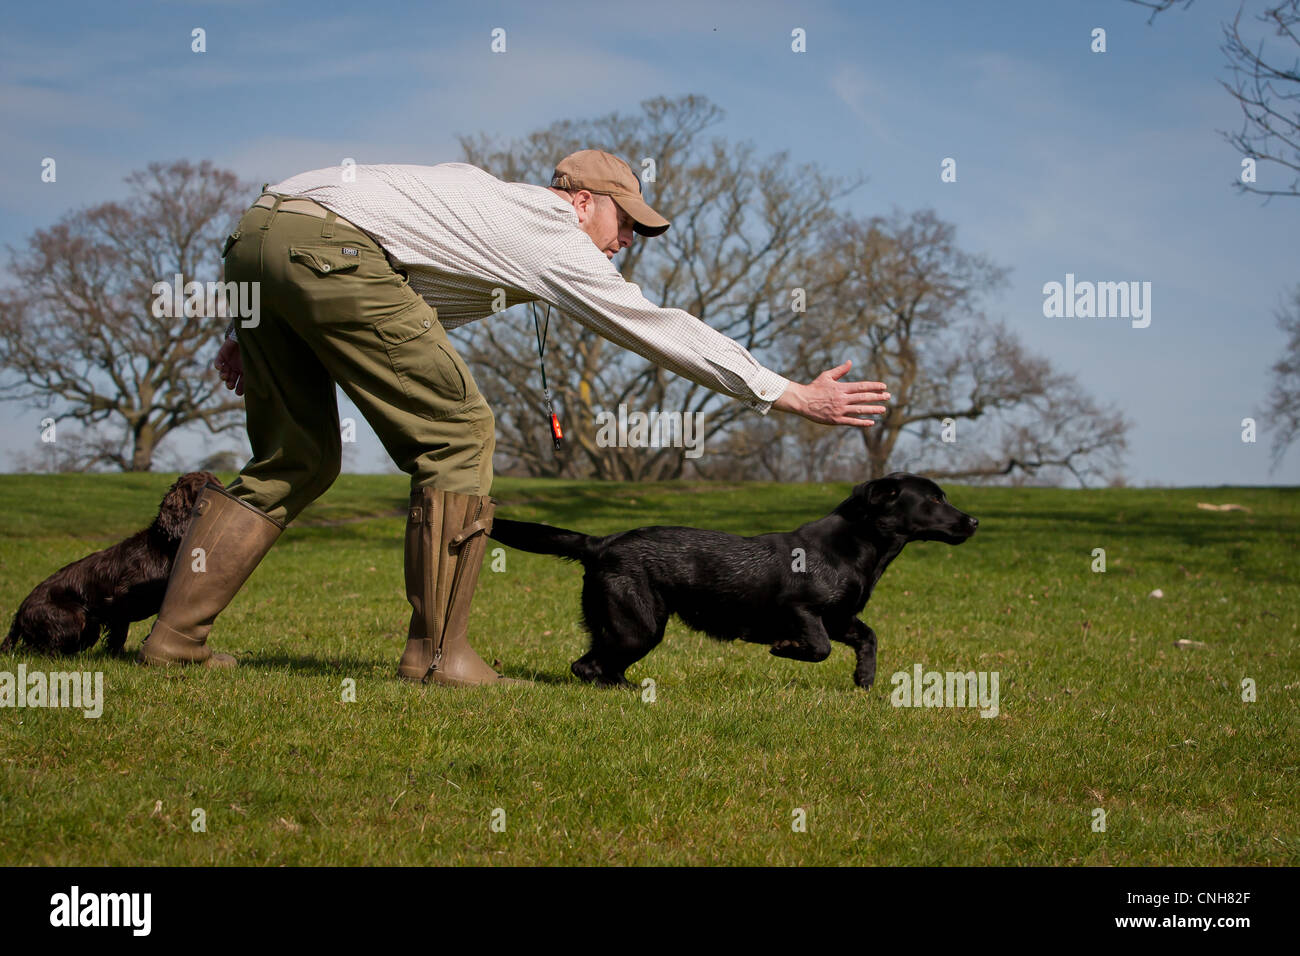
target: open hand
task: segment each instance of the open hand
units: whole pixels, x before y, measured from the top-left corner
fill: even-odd
[[[848,425],[865,428],[877,423],[873,420],[862,416],[884,414],[888,409],[875,403],[892,397],[882,382],[846,382],[840,381],[851,369],[852,361],[846,362],[824,372],[807,386],[792,382],[771,407],[796,414],[820,424]]]
[[[232,339],[224,341],[217,354],[214,365],[228,389],[233,389],[239,397],[244,394],[244,386],[242,361],[238,342]]]

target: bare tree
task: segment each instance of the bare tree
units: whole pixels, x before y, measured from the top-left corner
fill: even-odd
[[[1270,422],[1275,433],[1271,451],[1272,469],[1279,467],[1287,450],[1300,434],[1300,285],[1291,292],[1290,301],[1276,312],[1278,327],[1288,336],[1284,354],[1272,367],[1272,387],[1266,406],[1258,416]]]
[[[864,431],[818,428],[758,431],[746,446],[775,478],[794,479],[878,477],[896,468],[977,482],[1055,483],[1068,474],[1084,486],[1118,469],[1127,424],[1116,411],[1097,407],[1072,377],[1054,371],[1047,360],[1029,354],[1005,325],[989,321],[978,308],[983,295],[1002,284],[1006,272],[983,257],[962,251],[956,243],[954,227],[925,210],[859,219],[839,218],[826,231],[816,273],[809,277],[811,310],[799,336],[790,339],[789,365],[803,374],[853,357],[864,363],[854,372],[889,385],[892,397],[877,425]],[[739,451],[732,443],[712,476],[733,478]]]
[[[997,409],[989,422],[965,428],[951,444],[944,440],[942,426],[928,418],[917,431],[916,451],[919,462],[914,468],[936,478],[958,478],[975,484],[1059,485],[1062,474],[1070,475],[1083,487],[1122,482],[1121,467],[1130,425],[1116,409],[1100,407],[1073,376],[1046,370],[1044,361],[1026,355],[1016,343],[1011,368],[1034,368],[1037,373],[1026,374],[1026,386],[1014,406]],[[1005,329],[997,326],[991,342],[1004,343]]]
[[[536,332],[530,315],[497,317],[467,328],[465,349],[498,416],[498,449],[519,472],[624,479],[677,478],[686,466],[680,449],[607,449],[596,445],[596,415],[621,405],[707,413],[707,455],[691,464],[703,477],[725,479],[816,480],[875,477],[905,466],[978,481],[1047,482],[1071,475],[1084,485],[1118,464],[1127,425],[1120,416],[1094,406],[1071,377],[1054,373],[1047,361],[1028,355],[1006,328],[983,320],[977,301],[1004,280],[1005,270],[956,247],[953,228],[928,211],[862,219],[835,216],[834,203],[849,188],[806,168],[793,169],[783,155],[760,160],[746,144],[704,143],[701,135],[720,115],[707,100],[648,100],[640,117],[609,116],[587,123],[561,123],[503,147],[465,139],[466,160],[505,178],[545,182],[558,157],[598,144],[634,159],[653,158],[658,173],[651,202],[675,222],[664,238],[634,244],[621,265],[625,277],[642,283],[651,299],[685,308],[737,340],[787,375],[807,379],[855,354],[861,362],[853,376],[889,383],[893,397],[880,424],[867,430],[829,429],[786,416],[752,417],[743,406],[668,374],[557,315],[549,326],[547,374],[566,428],[567,454],[553,455],[541,395]],[[947,419],[966,422],[956,443],[939,440]]]
[[[640,283],[650,301],[684,309],[752,351],[762,362],[803,318],[788,307],[791,285],[812,269],[819,224],[831,214],[832,203],[855,185],[835,180],[808,166],[794,166],[784,153],[760,158],[750,144],[705,140],[703,132],[721,118],[721,110],[702,97],[685,97],[644,101],[639,115],[612,114],[584,122],[561,122],[501,147],[481,138],[462,140],[466,160],[506,179],[547,184],[556,161],[574,150],[596,146],[621,154],[642,170],[654,169],[654,180],[643,185],[649,201],[674,223],[664,236],[636,243],[620,255],[619,267],[626,278]],[[567,474],[619,479],[660,479],[681,476],[686,463],[681,448],[627,449],[597,445],[597,415],[623,404],[642,411],[661,410],[703,415],[710,440],[719,440],[734,422],[750,427],[762,420],[742,404],[675,376],[557,314],[551,322],[546,354],[546,374],[566,431],[566,452],[556,458],[547,432],[533,320],[526,314],[492,318],[465,329],[465,354],[480,373],[479,384],[498,415],[498,449],[514,467],[530,474]]]
[[[80,440],[61,451],[60,466],[84,469],[107,465],[127,471],[150,470],[158,446],[176,430],[200,424],[215,434],[241,425],[242,402],[227,395],[210,363],[227,320],[190,314],[156,316],[154,286],[160,282],[217,280],[221,241],[247,201],[251,187],[209,163],[179,162],[154,164],[127,177],[129,198],[68,214],[51,227],[34,232],[22,253],[9,249],[10,271],[17,284],[0,291],[0,393],[48,411],[53,419],[81,424]]]
[[[824,426],[793,416],[772,416],[744,427],[734,427],[705,447],[704,454],[695,464],[698,473],[709,480],[832,481],[862,481],[866,473],[865,458],[860,443],[843,429]]]
[[[1281,188],[1269,188],[1237,178],[1236,185],[1241,191],[1272,197],[1276,195],[1300,197],[1300,56],[1300,0],[1289,0],[1267,8],[1254,18],[1272,29],[1282,48],[1267,52],[1263,41],[1253,43],[1241,34],[1241,8],[1231,23],[1224,25],[1225,42],[1221,49],[1228,56],[1231,82],[1223,84],[1237,100],[1243,113],[1242,129],[1236,133],[1224,134],[1230,144],[1248,158],[1282,167],[1292,176],[1290,183]]]
[[[1181,4],[1185,10],[1192,5],[1193,0],[1126,0],[1132,4],[1152,10],[1147,23],[1153,23],[1157,15]]]
[[[1281,167],[1291,178],[1290,184],[1273,188],[1238,177],[1233,183],[1240,191],[1266,196],[1300,197],[1300,0],[1273,1],[1251,18],[1276,39],[1271,42],[1243,34],[1244,2],[1231,21],[1222,24],[1224,41],[1220,48],[1226,56],[1230,80],[1220,84],[1237,100],[1242,112],[1242,128],[1235,133],[1221,132],[1227,142],[1248,159]],[[1186,10],[1193,0],[1127,0],[1151,11],[1148,24],[1159,14],[1181,3]]]
[[[1270,189],[1256,183],[1236,181],[1237,189],[1266,196],[1300,197],[1300,0],[1273,2],[1252,18],[1277,39],[1270,47],[1263,39],[1253,41],[1242,34],[1243,3],[1231,22],[1222,24],[1225,40],[1221,48],[1228,59],[1231,82],[1221,84],[1237,99],[1243,112],[1242,130],[1223,134],[1229,143],[1247,158],[1280,166],[1292,176],[1289,185]],[[1287,352],[1272,368],[1273,387],[1264,410],[1257,414],[1275,429],[1271,468],[1276,470],[1287,450],[1300,433],[1300,287],[1292,293],[1291,305],[1277,312],[1278,325],[1288,336]],[[1173,0],[1128,0],[1153,9],[1151,19],[1173,5]]]
[[[31,448],[18,451],[14,457],[14,471],[21,473],[60,473],[98,471],[108,471],[110,466],[109,457],[123,447],[125,439],[121,428],[104,427],[80,431],[69,431],[67,426],[59,427],[50,415],[39,420],[40,441]]]

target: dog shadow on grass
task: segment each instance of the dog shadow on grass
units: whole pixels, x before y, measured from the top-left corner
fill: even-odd
[[[392,660],[380,662],[373,658],[348,657],[344,658],[309,657],[275,654],[239,656],[239,669],[260,670],[288,670],[313,676],[332,676],[342,678],[379,673],[396,679],[397,655]],[[575,685],[581,683],[566,671],[562,673],[540,672],[528,672],[518,669],[506,668],[503,673],[507,677],[528,680],[538,684]]]
[[[397,655],[390,661],[366,657],[318,657],[277,654],[236,653],[238,665],[234,672],[264,673],[271,671],[284,670],[308,676],[329,677],[388,676],[396,680]],[[9,649],[0,654],[0,662],[6,667],[22,662],[33,668],[71,670],[104,663],[135,663],[138,646],[130,647],[119,653],[110,652],[102,645],[91,651],[70,656],[43,653],[26,647]],[[560,686],[579,686],[583,683],[566,671],[528,671],[524,669],[507,667],[502,670],[504,676],[529,681],[533,683]]]

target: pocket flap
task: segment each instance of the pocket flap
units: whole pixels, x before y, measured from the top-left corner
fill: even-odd
[[[335,245],[328,247],[290,247],[289,254],[291,261],[300,262],[321,275],[339,272],[348,272],[357,268],[358,261],[356,257],[343,255]]]
[[[429,331],[436,320],[436,311],[430,307],[425,309],[423,302],[417,302],[393,315],[377,322],[374,327],[377,334],[385,343],[396,345],[409,341]]]

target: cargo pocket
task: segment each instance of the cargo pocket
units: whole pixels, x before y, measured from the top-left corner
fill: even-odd
[[[304,265],[321,275],[326,275],[356,271],[358,264],[358,257],[342,255],[337,244],[325,247],[290,247],[289,252],[290,260]]]
[[[420,300],[375,324],[373,328],[386,349],[393,372],[412,406],[409,410],[426,418],[441,418],[453,411],[448,406],[461,404],[467,398],[466,372],[460,359],[447,345],[445,333],[437,322],[436,311]]]

